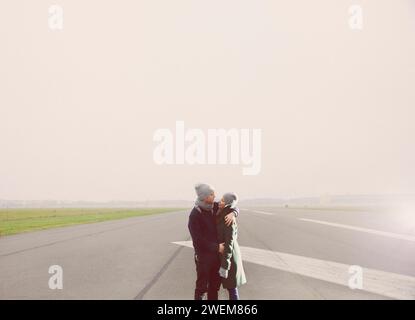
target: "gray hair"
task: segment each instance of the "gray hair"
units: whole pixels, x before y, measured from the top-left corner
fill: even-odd
[[[214,188],[210,185],[208,184],[200,183],[195,185],[195,189],[198,199],[198,200],[203,201],[204,199],[212,194],[213,191],[214,193]]]

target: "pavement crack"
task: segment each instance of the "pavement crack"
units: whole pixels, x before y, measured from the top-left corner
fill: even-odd
[[[159,271],[142,290],[138,293],[134,299],[135,300],[143,300],[144,297],[147,293],[154,285],[160,278],[174,260],[178,255],[184,247],[185,246],[179,246],[179,248],[175,250],[173,254],[172,255],[162,267]],[[184,241],[189,241],[191,237],[189,237]]]

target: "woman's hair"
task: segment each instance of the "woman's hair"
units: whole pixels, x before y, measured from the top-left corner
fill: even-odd
[[[235,208],[238,201],[238,197],[236,193],[230,192],[223,194],[224,203],[225,201],[225,206],[230,206],[231,208]]]
[[[223,220],[226,215],[234,211],[234,209],[227,205],[228,206],[226,206],[218,211],[216,217],[216,223],[218,224]],[[226,210],[229,210],[224,214],[222,213]]]

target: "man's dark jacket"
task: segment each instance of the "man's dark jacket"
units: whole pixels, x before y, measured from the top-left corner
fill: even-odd
[[[194,207],[189,216],[188,227],[191,235],[196,256],[200,261],[206,260],[219,259],[218,250],[219,241],[218,241],[216,223],[216,215],[219,208],[217,202],[215,202],[211,211],[204,210],[199,207]],[[238,214],[238,209],[235,213],[236,217]]]

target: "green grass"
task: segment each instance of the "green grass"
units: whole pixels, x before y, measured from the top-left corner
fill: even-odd
[[[137,209],[109,208],[95,208],[91,209],[73,208],[67,208],[51,209],[0,209],[0,236],[10,235],[20,233],[59,227],[88,223],[92,223],[125,218],[165,213],[180,210],[179,208],[141,208]]]

